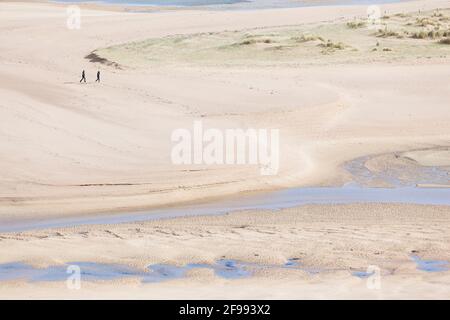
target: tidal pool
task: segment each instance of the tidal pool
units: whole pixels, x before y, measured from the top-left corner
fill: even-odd
[[[367,278],[375,274],[375,272],[358,271],[354,271],[356,272],[352,272],[352,275],[362,279]]]
[[[250,277],[259,270],[268,269],[289,269],[307,273],[313,275],[322,272],[334,271],[332,270],[324,270],[302,266],[298,258],[290,258],[283,264],[262,264],[251,262],[247,262],[230,259],[219,259],[214,264],[200,263],[191,263],[180,266],[169,264],[151,264],[145,270],[141,270],[127,266],[118,264],[111,264],[88,262],[72,262],[61,265],[51,266],[44,268],[37,268],[21,262],[16,262],[0,264],[0,281],[21,280],[32,282],[65,281],[74,273],[74,269],[68,267],[75,267],[80,273],[80,280],[85,281],[97,281],[112,280],[128,278],[136,278],[140,279],[142,283],[153,283],[184,278],[188,276],[188,271],[195,269],[208,269],[213,270],[215,275],[220,278],[232,280],[246,278]],[[417,269],[426,272],[441,272],[450,270],[450,265],[448,261],[438,260],[424,260],[414,254],[411,258],[417,265]],[[352,275],[363,279],[371,276],[374,272],[358,271],[353,271]]]
[[[233,199],[220,201],[213,203],[201,203],[194,205],[152,210],[91,217],[55,218],[44,220],[25,220],[8,222],[0,224],[0,232],[17,232],[36,229],[71,227],[80,225],[115,224],[172,218],[188,216],[217,215],[233,212],[249,210],[277,210],[309,204],[339,204],[362,203],[399,203],[433,205],[450,205],[450,188],[421,188],[413,187],[391,188],[370,188],[349,185],[341,187],[309,187],[293,188],[256,195],[240,196]]]
[[[226,279],[237,279],[246,278],[252,276],[252,270],[267,268],[271,269],[276,268],[297,268],[301,270],[296,260],[299,260],[295,258],[289,260],[283,265],[271,265],[243,262],[230,259],[223,259],[217,260],[214,264],[198,263],[193,263],[180,266],[168,264],[152,264],[148,266],[146,270],[141,270],[127,266],[118,264],[111,264],[88,262],[70,262],[62,265],[50,266],[43,268],[38,268],[24,263],[18,262],[0,264],[0,281],[18,280],[21,279],[31,282],[54,281],[64,281],[79,270],[80,280],[90,281],[113,280],[127,278],[139,278],[144,283],[158,282],[182,278],[186,277],[189,270],[198,269],[209,269],[213,270],[216,276]],[[69,267],[76,267],[75,269]]]
[[[440,272],[449,271],[450,269],[450,262],[443,260],[425,260],[416,255],[412,255],[411,257],[414,262],[415,262],[418,270],[429,272]]]

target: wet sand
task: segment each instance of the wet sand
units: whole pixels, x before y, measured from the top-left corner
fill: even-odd
[[[347,161],[343,166],[347,174],[351,177],[351,181],[341,186],[329,187],[304,187],[290,188],[268,192],[256,192],[237,195],[203,202],[197,201],[191,204],[177,205],[134,212],[106,213],[100,215],[67,217],[40,219],[34,218],[16,220],[13,216],[3,216],[0,220],[0,233],[14,232],[85,225],[94,225],[126,223],[191,216],[198,216],[219,215],[247,210],[277,210],[311,204],[320,204],[324,205],[337,204],[370,203],[389,203],[435,205],[443,205],[450,206],[450,173],[449,158],[445,158],[450,148],[440,147],[366,156]]]

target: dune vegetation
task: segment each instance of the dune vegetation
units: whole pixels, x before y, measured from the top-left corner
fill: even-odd
[[[440,57],[444,57],[450,54],[449,47],[442,44],[449,44],[450,30],[450,10],[442,9],[426,12],[419,12],[404,14],[385,15],[378,21],[373,22],[363,18],[357,18],[344,22],[331,21],[327,23],[312,24],[284,27],[249,29],[242,31],[211,32],[186,35],[176,35],[133,42],[96,50],[96,54],[108,60],[127,66],[155,65],[160,63],[169,64],[235,65],[312,64],[378,61]]]

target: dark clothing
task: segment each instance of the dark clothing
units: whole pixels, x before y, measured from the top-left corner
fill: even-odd
[[[86,83],[85,71],[83,69],[82,73],[80,83],[83,81]]]
[[[100,71],[97,72],[97,77],[96,82],[100,82]]]

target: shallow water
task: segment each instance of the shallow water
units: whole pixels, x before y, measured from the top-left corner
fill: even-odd
[[[81,281],[95,281],[114,280],[128,278],[136,278],[140,279],[142,283],[153,283],[183,278],[188,277],[188,271],[195,269],[208,269],[213,270],[215,275],[221,278],[228,279],[239,279],[251,277],[256,271],[266,269],[288,269],[305,272],[311,275],[334,270],[323,270],[316,268],[309,268],[302,266],[298,258],[290,258],[285,263],[280,265],[274,264],[262,264],[251,262],[246,262],[229,259],[223,259],[217,260],[214,264],[198,263],[192,263],[181,266],[166,264],[153,264],[148,266],[147,270],[143,271],[128,266],[117,264],[107,264],[88,262],[71,262],[63,265],[51,266],[44,268],[35,268],[27,264],[19,262],[0,264],[0,281],[16,280],[20,279],[32,282],[65,281],[74,273],[68,270],[69,266],[79,266]],[[417,269],[426,272],[442,272],[450,270],[450,262],[442,260],[424,260],[414,254],[411,258],[417,265]],[[367,278],[374,274],[373,272],[359,271],[353,271],[351,275],[363,279]]]
[[[186,7],[193,8],[197,7],[202,8],[224,10],[230,10],[257,9],[280,8],[318,6],[341,5],[352,5],[357,4],[366,5],[390,3],[403,1],[407,0],[302,0],[219,0],[56,0],[56,2],[73,3],[87,2],[111,4],[116,5],[141,6],[166,7],[175,7],[182,8]]]
[[[0,281],[3,281],[17,279],[26,279],[30,280],[40,272],[31,266],[23,263],[17,262],[13,262],[9,263],[0,264]]]
[[[118,264],[108,264],[88,262],[71,262],[63,265],[51,266],[44,268],[35,268],[30,265],[19,262],[0,264],[0,281],[23,279],[31,282],[52,281],[64,281],[74,272],[68,271],[68,266],[74,266],[79,267],[81,280],[89,281],[110,280],[128,278],[132,277],[141,279],[142,283],[151,283],[183,278],[187,276],[188,271],[195,269],[208,269],[213,270],[216,276],[226,279],[238,279],[250,277],[254,270],[266,268],[272,269],[277,268],[285,268],[302,270],[297,261],[297,257],[289,260],[283,265],[276,265],[249,263],[228,259],[220,259],[213,264],[199,263],[193,263],[182,266],[178,266],[167,264],[153,264],[148,266],[146,272],[141,270]]]
[[[402,203],[450,205],[450,188],[419,188],[411,186],[415,181],[398,179],[394,171],[387,174],[383,172],[375,174],[366,168],[364,164],[368,157],[355,159],[344,166],[354,177],[356,182],[340,187],[330,187],[294,188],[258,195],[249,195],[214,203],[205,203],[174,208],[160,209],[137,213],[120,214],[89,218],[54,219],[43,221],[25,221],[0,225],[0,232],[11,232],[32,229],[72,226],[87,224],[111,224],[195,215],[223,214],[229,212],[236,211],[262,209],[272,210],[287,208],[307,204],[337,204],[375,202],[380,203]],[[75,262],[40,269],[18,262],[0,264],[0,281],[19,279],[31,281],[62,281],[68,278],[67,267],[72,264],[80,267],[82,279],[86,281],[119,279],[129,277],[138,277],[144,283],[158,282],[186,277],[189,270],[196,269],[211,269],[219,277],[227,279],[236,279],[249,277],[258,269],[288,268],[315,274],[326,270],[302,267],[298,258],[291,258],[281,265],[274,265],[250,263],[226,259],[222,259],[213,264],[199,264],[195,263],[179,266],[164,264],[157,264],[149,265],[146,272],[126,266],[115,264],[104,264],[88,262]],[[424,260],[414,254],[411,258],[417,265],[417,269],[427,272],[441,272],[450,270],[450,262],[441,260]],[[429,167],[424,169],[419,168],[419,172],[424,173],[417,176],[426,183],[448,182],[448,173],[437,168]],[[361,187],[358,183],[364,184],[376,178],[390,182],[398,188],[373,188]],[[366,278],[373,274],[362,271],[355,271],[352,275],[361,278]]]
[[[432,205],[450,205],[450,188],[425,188],[415,187],[416,183],[443,184],[449,184],[449,176],[447,171],[438,167],[418,167],[414,169],[417,174],[409,174],[406,179],[399,169],[387,169],[382,172],[372,172],[364,164],[370,157],[361,157],[345,163],[344,167],[353,177],[353,182],[340,187],[298,187],[252,195],[242,195],[226,200],[198,203],[194,205],[187,205],[168,208],[147,210],[147,211],[99,215],[92,217],[57,218],[42,220],[25,220],[9,222],[0,222],[0,232],[18,232],[27,230],[99,224],[113,224],[144,221],[187,216],[210,215],[218,215],[233,212],[251,210],[277,210],[309,204],[339,204],[362,203],[398,203]],[[394,188],[382,188],[364,187],[375,179],[390,184]]]
[[[422,271],[431,272],[440,272],[449,271],[450,269],[450,263],[449,261],[441,260],[425,260],[416,255],[411,256],[412,260],[416,263],[418,269]]]
[[[50,219],[42,221],[34,220],[3,223],[0,226],[0,232],[16,232],[28,230],[98,224],[113,224],[189,216],[204,215],[216,215],[245,210],[275,210],[310,204],[338,204],[361,203],[400,203],[434,205],[450,205],[450,188],[418,188],[414,187],[394,188],[367,188],[349,185],[342,187],[314,187],[294,188],[257,195],[241,196],[234,199],[212,203],[202,203],[194,205],[170,208],[149,210],[148,211],[91,217],[67,218]]]
[[[377,172],[372,171],[367,168],[366,162],[371,159],[371,156],[364,156],[345,163],[344,168],[351,174],[356,185],[365,186],[371,185],[373,183],[383,183],[395,187],[414,187],[418,185],[429,184],[445,185],[450,186],[450,177],[446,168],[431,166],[422,166],[418,165],[414,167],[398,166],[388,166]]]
[[[87,262],[70,262],[65,265],[51,266],[44,268],[35,268],[27,264],[21,263],[12,263],[0,264],[0,280],[3,281],[7,280],[24,279],[32,282],[49,281],[65,281],[72,272],[68,272],[68,266],[74,265],[80,268],[80,274],[83,280],[91,281],[98,280],[109,280],[130,277],[143,276],[144,274],[138,270],[125,266],[113,264],[106,264]]]
[[[245,262],[229,259],[219,259],[215,264],[197,263],[192,263],[181,266],[177,266],[166,264],[157,264],[149,266],[150,274],[146,275],[142,282],[153,282],[172,279],[182,278],[186,276],[188,271],[195,269],[208,269],[213,270],[216,276],[226,279],[237,279],[250,277],[256,269],[265,269],[288,268],[302,270],[296,258],[288,260],[284,265],[262,264]]]
[[[368,278],[373,275],[374,275],[374,272],[358,271],[354,271],[356,272],[352,272],[352,275],[362,279]]]

